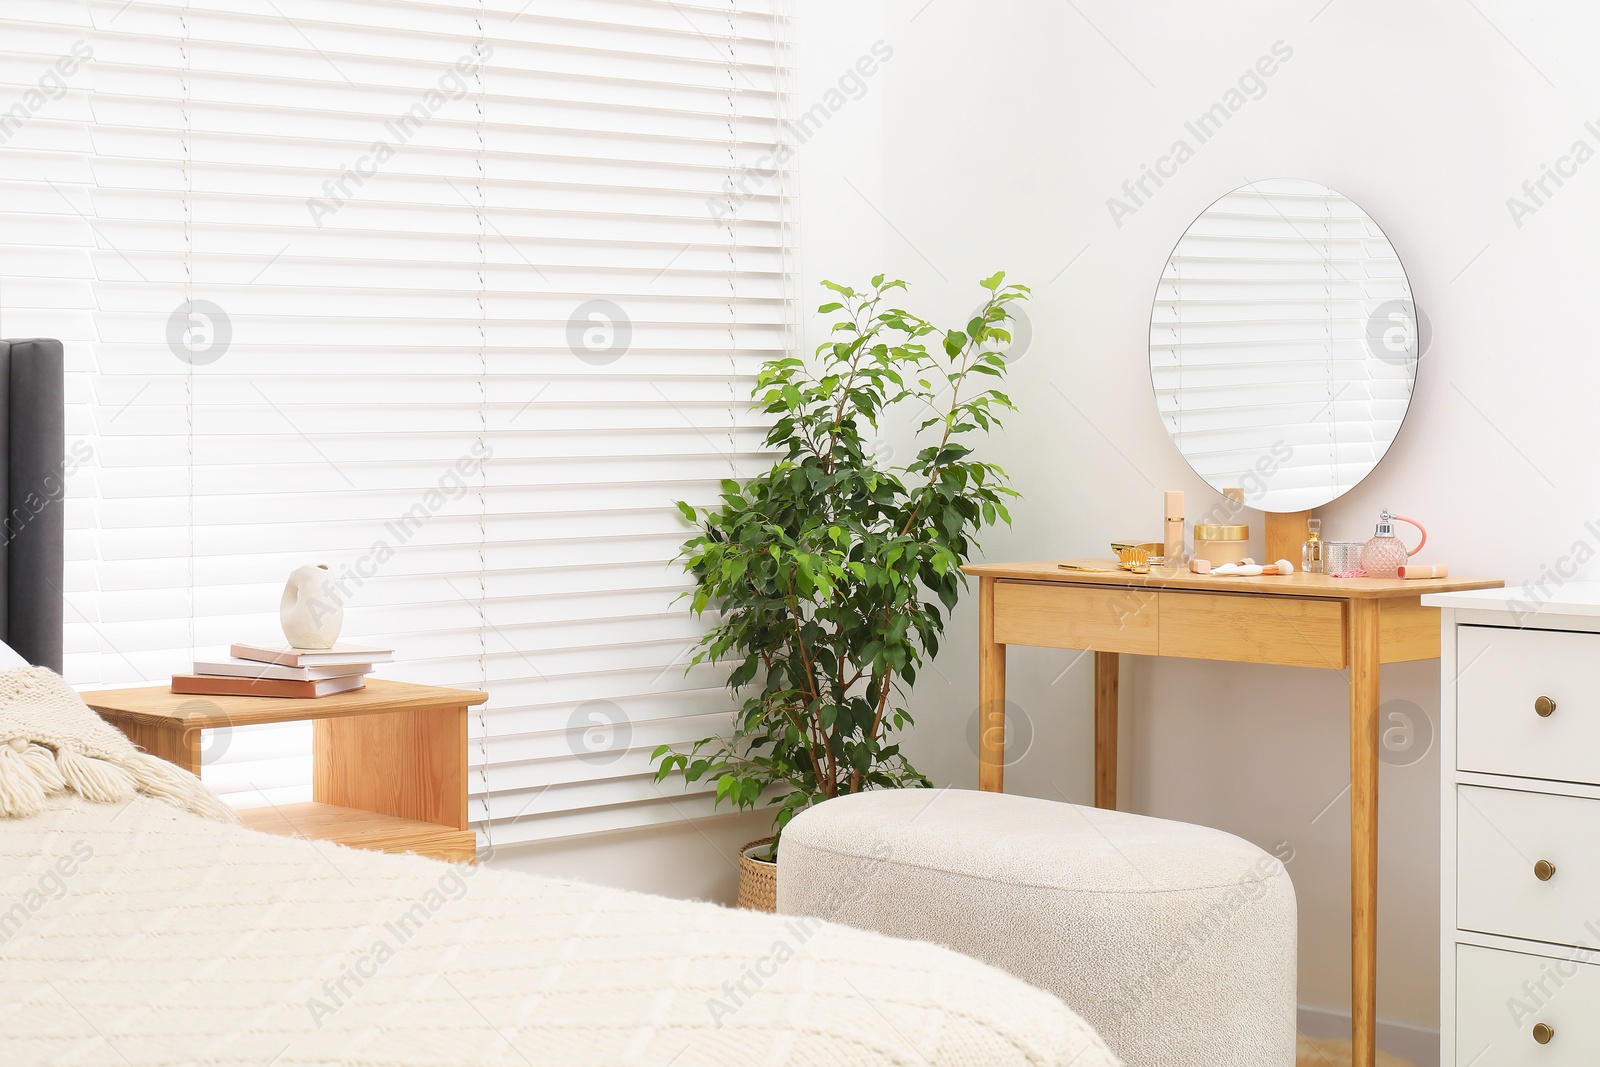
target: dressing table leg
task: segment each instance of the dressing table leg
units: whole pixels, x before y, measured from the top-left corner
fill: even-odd
[[[1120,656],[1116,653],[1096,651],[1095,656],[1094,687],[1095,714],[1094,779],[1094,806],[1107,809],[1116,809],[1118,754],[1118,695]]]
[[[979,594],[979,790],[1003,792],[1003,785],[1006,733],[1005,709],[1006,671],[1006,646],[994,640],[994,604],[995,578],[981,577]]]
[[[1379,726],[1379,600],[1353,597],[1349,602],[1350,636],[1350,692],[1352,936],[1352,965],[1353,1067],[1374,1067],[1375,1051],[1376,991]]]

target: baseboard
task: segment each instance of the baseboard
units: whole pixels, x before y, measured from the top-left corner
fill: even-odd
[[[1378,1018],[1376,1041],[1380,1049],[1408,1059],[1421,1067],[1439,1067],[1440,1037],[1439,1030]],[[1298,1024],[1300,1032],[1308,1037],[1321,1039],[1336,1038],[1349,1039],[1352,1025],[1351,1012],[1301,1005],[1298,1009]]]

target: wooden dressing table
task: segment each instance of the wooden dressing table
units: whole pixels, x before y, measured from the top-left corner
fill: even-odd
[[[980,790],[1003,791],[1007,644],[1090,650],[1095,653],[1095,724],[1094,805],[1108,809],[1116,806],[1118,657],[1121,653],[1349,670],[1350,712],[1353,1042],[1357,1067],[1370,1067],[1375,1057],[1376,979],[1377,827],[1379,665],[1440,657],[1440,612],[1419,602],[1422,594],[1501,587],[1504,581],[1450,578],[1416,581],[1393,579],[1336,579],[1304,573],[1253,578],[1150,572],[1066,570],[1051,562],[969,565],[963,571],[979,578]]]

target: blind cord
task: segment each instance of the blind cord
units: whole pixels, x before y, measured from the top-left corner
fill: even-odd
[[[193,307],[193,217],[192,126],[192,41],[190,35],[191,4],[187,0],[180,14],[181,92],[180,107],[183,127],[181,160],[183,183],[183,262],[184,278],[183,305],[186,318],[183,338],[188,357],[185,361],[186,470],[187,476],[187,572],[189,645],[192,650],[198,643],[195,621],[197,604],[196,592],[195,491],[195,405]]]
[[[488,692],[487,651],[487,585],[486,581],[488,428],[487,423],[487,243],[486,140],[484,116],[486,35],[484,29],[484,0],[478,0],[475,78],[477,198],[476,210],[478,273],[478,332],[479,448],[480,456],[477,501],[478,546],[477,551],[479,638],[478,672],[483,690]],[[483,791],[485,840],[492,850],[492,815],[489,811],[489,746],[488,701],[477,707],[480,757],[479,772]]]
[[[738,166],[739,158],[743,153],[739,138],[739,97],[737,84],[739,39],[738,22],[740,0],[729,0],[729,66],[728,70],[730,122],[729,176],[729,340],[727,385],[729,405],[728,458],[731,476],[736,478],[738,474],[736,443],[737,413],[736,387],[738,338],[738,273],[739,225],[738,196],[740,176]]]

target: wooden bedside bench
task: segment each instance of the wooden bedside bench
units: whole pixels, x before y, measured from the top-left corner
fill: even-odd
[[[363,689],[316,699],[175,694],[166,686],[83,692],[85,702],[140,747],[199,776],[201,769],[201,734],[206,729],[313,720],[313,802],[240,810],[241,823],[264,832],[332,841],[353,847],[386,852],[410,852],[455,862],[476,860],[476,838],[467,821],[467,707],[486,702],[487,693],[370,678]]]

